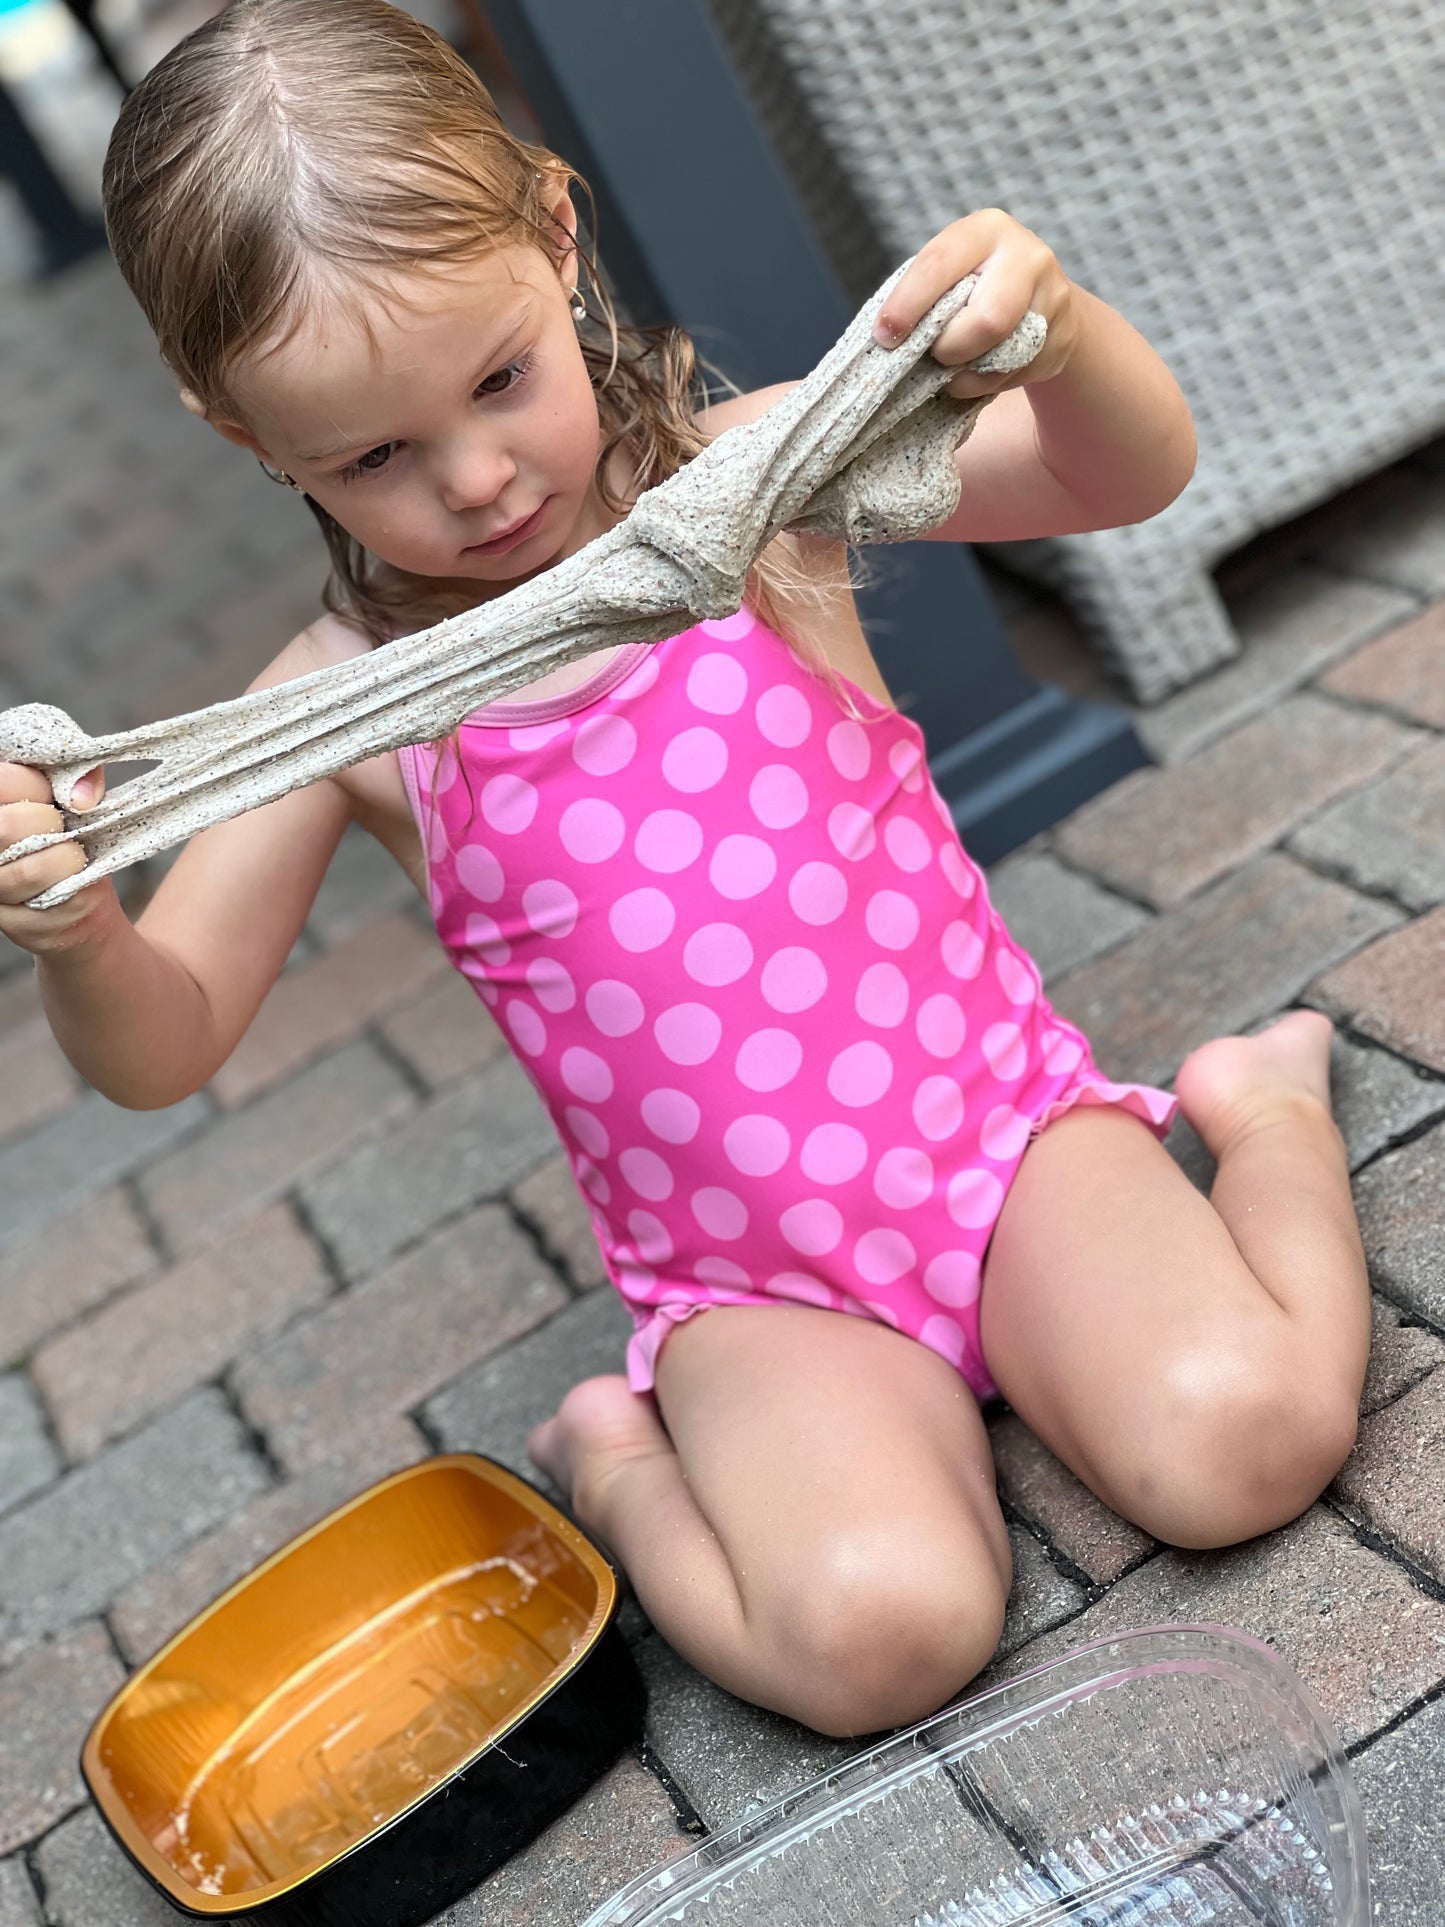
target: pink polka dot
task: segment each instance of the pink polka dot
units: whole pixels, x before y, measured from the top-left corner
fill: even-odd
[[[761,1093],[783,1088],[796,1076],[802,1061],[802,1046],[795,1036],[781,1029],[765,1029],[754,1033],[744,1041],[737,1054],[735,1071],[739,1081],[749,1089]]]
[[[779,1120],[760,1114],[750,1114],[737,1119],[724,1131],[723,1150],[735,1168],[747,1176],[764,1177],[773,1175],[786,1163],[791,1147],[790,1134]]]
[[[827,1088],[836,1101],[850,1108],[861,1108],[879,1100],[890,1087],[893,1075],[893,1062],[887,1050],[875,1041],[865,1040],[847,1047],[834,1058],[828,1072]]]
[[[856,1316],[867,1317],[896,1329],[900,1329],[900,1321],[898,1315],[892,1308],[880,1303],[869,1301],[858,1302],[845,1297],[842,1303],[842,1309]]]
[[[919,1341],[945,1358],[956,1367],[962,1363],[967,1350],[966,1336],[956,1321],[940,1313],[932,1315],[925,1321],[918,1334]]]
[[[554,722],[520,726],[508,730],[507,735],[510,746],[528,753],[541,748],[554,739],[567,733],[568,725],[564,720]]]
[[[708,713],[720,715],[732,715],[741,707],[747,692],[747,674],[741,663],[734,656],[713,652],[697,657],[687,676],[686,695],[694,707]]]
[[[982,1051],[995,1076],[1004,1081],[1013,1081],[1022,1077],[1027,1066],[1027,1054],[1022,1032],[1017,1024],[1010,1022],[992,1024],[984,1033],[981,1040]]]
[[[988,1227],[994,1223],[1004,1198],[1004,1186],[994,1173],[977,1169],[967,1169],[956,1174],[950,1181],[947,1193],[947,1208],[955,1223],[966,1229],[978,1229]]]
[[[937,1254],[925,1269],[923,1279],[925,1289],[936,1302],[957,1307],[969,1305],[978,1299],[980,1288],[980,1261],[974,1254],[961,1250],[950,1250]]]
[[[721,641],[734,641],[741,640],[752,632],[756,625],[756,620],[752,611],[744,607],[728,617],[704,620],[698,626],[705,635]]]
[[[634,1303],[649,1304],[657,1301],[660,1290],[656,1273],[620,1246],[615,1249],[614,1261],[618,1277],[618,1289],[627,1300]]]
[[[874,1176],[874,1191],[882,1202],[896,1209],[904,1210],[918,1207],[931,1197],[934,1181],[934,1169],[932,1161],[926,1153],[914,1147],[896,1147],[884,1153],[877,1165]]]
[[[417,773],[419,790],[424,803],[447,795],[461,778],[461,768],[453,739],[445,743],[433,759],[429,773],[423,766],[424,758],[419,756]]]
[[[849,780],[859,781],[868,774],[871,760],[871,753],[868,733],[862,724],[852,719],[843,719],[832,726],[827,735],[826,744],[830,760],[840,775]]]
[[[940,865],[947,881],[959,896],[965,900],[971,900],[975,893],[977,885],[975,873],[956,843],[949,840],[940,847],[939,856]]]
[[[873,818],[867,809],[854,802],[841,802],[830,811],[827,823],[828,835],[836,850],[848,861],[857,861],[870,854],[876,845],[876,836]]]
[[[585,1006],[588,1016],[599,1031],[610,1037],[627,1036],[639,1029],[645,1015],[642,999],[631,986],[618,980],[604,979],[593,984],[586,993]]]
[[[964,1041],[966,1026],[964,1012],[955,998],[941,993],[930,997],[920,1006],[916,1021],[917,1034],[924,1049],[937,1058],[950,1058],[956,1056]]]
[[[772,1297],[826,1309],[833,1309],[836,1294],[821,1282],[805,1274],[787,1272],[776,1274],[766,1281],[765,1291]]]
[[[891,745],[888,756],[889,766],[906,791],[915,792],[921,788],[923,780],[922,753],[918,745],[910,740],[898,740]]]
[[[622,716],[610,713],[589,718],[579,726],[573,745],[573,757],[579,768],[591,775],[604,776],[616,773],[627,766],[635,756],[638,740],[636,728]]]
[[[500,928],[492,918],[482,913],[468,915],[465,926],[465,934],[468,947],[478,953],[485,962],[494,967],[504,965],[511,958],[511,947],[502,934]]]
[[[602,1172],[589,1164],[585,1160],[579,1160],[578,1168],[581,1182],[591,1198],[599,1205],[604,1206],[609,1203],[612,1195],[610,1182]]]
[[[830,1123],[815,1127],[804,1141],[800,1154],[800,1164],[805,1175],[817,1183],[838,1184],[848,1182],[862,1170],[868,1155],[867,1143],[861,1132],[846,1124]]]
[[[912,943],[918,932],[920,919],[918,908],[912,899],[896,891],[886,889],[875,892],[865,908],[865,925],[871,938],[882,947],[902,951]]]
[[[501,774],[489,779],[481,793],[480,804],[483,816],[490,826],[501,834],[513,835],[522,833],[530,826],[536,814],[539,798],[537,789],[522,778],[509,774]]]
[[[701,726],[683,730],[668,744],[662,758],[662,771],[665,779],[674,789],[687,794],[697,794],[712,788],[725,774],[728,762],[728,751],[725,739],[710,727]]]
[[[694,1139],[700,1126],[701,1116],[700,1107],[692,1097],[676,1089],[660,1088],[647,1093],[641,1103],[641,1114],[649,1129],[663,1141],[674,1144],[686,1144]]]
[[[499,993],[494,985],[484,981],[479,981],[474,985],[482,999],[489,1007],[495,1007],[499,1000]]]
[[[606,1129],[592,1113],[577,1106],[568,1106],[564,1112],[564,1120],[582,1149],[594,1158],[606,1157],[610,1150],[610,1138]]]
[[[964,1102],[961,1088],[954,1079],[940,1075],[924,1078],[916,1090],[912,1106],[913,1120],[920,1134],[932,1142],[941,1142],[954,1134],[963,1122]]]
[[[660,1202],[671,1196],[675,1182],[671,1169],[657,1153],[644,1147],[629,1147],[621,1152],[618,1159],[618,1167],[624,1179],[637,1194],[654,1202]]]
[[[1076,1069],[1083,1060],[1085,1052],[1082,1043],[1076,1038],[1065,1033],[1049,1049],[1045,1058],[1045,1068],[1049,1075],[1067,1075]]]
[[[659,672],[659,661],[655,648],[649,648],[648,653],[640,657],[636,665],[616,687],[612,693],[615,699],[630,701],[649,690],[656,682]]]
[[[720,1187],[710,1186],[695,1191],[690,1201],[694,1217],[700,1226],[709,1236],[724,1242],[729,1242],[743,1236],[747,1229],[749,1214],[742,1200],[733,1193]]]
[[[812,861],[801,865],[790,882],[788,892],[790,907],[800,920],[817,928],[834,922],[846,907],[848,890],[844,875],[830,863]]]
[[[458,853],[456,859],[456,875],[463,888],[472,896],[482,902],[495,903],[502,895],[505,888],[505,880],[501,865],[491,851],[479,844],[467,844]]]
[[[673,1241],[665,1225],[655,1214],[638,1209],[629,1212],[627,1219],[628,1229],[639,1257],[648,1265],[657,1265],[667,1262],[674,1254]]]
[[[809,703],[801,691],[787,683],[770,688],[759,697],[754,713],[758,729],[768,742],[779,748],[796,748],[806,740],[811,730],[813,718]]]
[[[526,886],[522,895],[522,907],[529,925],[537,935],[566,938],[575,927],[579,913],[578,899],[566,884],[554,879],[543,879]]]
[[[698,1260],[693,1268],[693,1275],[700,1282],[721,1288],[747,1292],[751,1287],[752,1281],[749,1273],[734,1261],[715,1255],[708,1255]]]
[[[441,816],[433,816],[428,820],[426,833],[429,854],[432,862],[438,864],[442,863],[450,853],[449,837],[446,825]]]
[[[980,1131],[980,1145],[986,1156],[992,1159],[1007,1162],[1019,1156],[1028,1144],[1032,1121],[1011,1105],[1006,1104],[993,1108],[985,1118]]]
[[[506,1024],[519,1048],[531,1057],[541,1056],[547,1046],[547,1031],[543,1018],[529,1005],[515,999],[505,1005],[503,1014]]]
[[[609,922],[613,935],[621,947],[636,955],[659,947],[671,935],[676,919],[676,912],[670,899],[662,891],[650,886],[645,886],[621,897],[613,905],[609,914]]]
[[[995,970],[1002,988],[1010,1003],[1019,1006],[1033,1004],[1039,988],[1036,976],[1023,959],[1011,951],[1001,948],[995,954]]]
[[[549,956],[535,958],[526,968],[526,980],[538,1002],[546,1010],[554,1014],[562,1014],[572,1009],[576,1002],[576,989],[571,975],[561,963]]]
[[[560,1063],[561,1080],[573,1094],[587,1102],[605,1102],[613,1094],[614,1080],[610,1068],[600,1056],[584,1047],[572,1046],[563,1052]]]
[[[814,1198],[801,1201],[789,1207],[780,1215],[779,1226],[785,1240],[794,1249],[805,1256],[822,1256],[835,1249],[843,1236],[844,1222],[841,1212],[826,1200]]]
[[[691,1066],[706,1062],[716,1051],[721,1038],[722,1024],[716,1013],[701,1003],[681,1003],[663,1012],[654,1023],[654,1035],[661,1050],[674,1063]]]
[[[729,834],[720,840],[709,865],[709,876],[714,888],[729,900],[745,900],[756,896],[768,887],[776,874],[777,864],[773,850],[765,841],[747,834]]]
[[[633,846],[637,859],[646,869],[659,874],[674,874],[690,866],[700,854],[704,841],[702,829],[695,818],[682,811],[663,809],[651,813],[640,825]]]
[[[782,949],[774,953],[764,966],[760,980],[763,997],[773,1009],[787,1015],[811,1008],[821,999],[827,989],[827,974],[822,962],[814,952],[807,948],[795,946]]]
[[[625,836],[625,821],[620,810],[610,802],[588,797],[572,803],[563,811],[559,824],[559,836],[564,848],[578,862],[592,864],[606,861],[616,854]]]
[[[749,790],[749,802],[754,814],[765,827],[776,830],[789,828],[801,821],[807,812],[809,800],[807,788],[801,776],[789,765],[771,764],[760,769],[754,777]]]
[[[688,939],[683,952],[684,969],[694,981],[710,987],[719,987],[737,982],[752,967],[754,953],[751,942],[739,927],[726,923],[712,923],[701,927]]]
[[[860,1018],[879,1027],[894,1028],[901,1024],[907,1013],[909,1001],[909,984],[902,971],[893,963],[878,963],[867,967],[860,979],[855,999],[855,1008]]]
[[[777,1273],[766,1281],[764,1289],[769,1297],[830,1310],[837,1308],[839,1295],[826,1285],[809,1275],[795,1272]]]
[[[910,873],[917,873],[927,868],[930,860],[932,847],[926,834],[915,820],[905,817],[893,817],[886,823],[884,834],[884,845],[888,854],[899,868]]]
[[[982,966],[984,951],[982,939],[970,926],[960,921],[956,921],[946,926],[941,939],[941,953],[944,964],[951,974],[963,980],[971,980],[977,976]]]
[[[853,1253],[854,1264],[860,1276],[869,1284],[882,1285],[894,1283],[917,1265],[917,1254],[910,1240],[902,1233],[890,1227],[869,1230],[856,1241]]]

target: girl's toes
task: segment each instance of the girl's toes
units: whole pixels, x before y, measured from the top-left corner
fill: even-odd
[[[555,1416],[536,1427],[527,1439],[527,1452],[534,1462],[562,1491],[574,1494],[580,1477],[586,1474],[595,1481],[597,1475],[637,1458],[672,1450],[651,1398],[633,1393],[625,1377],[611,1374],[584,1381],[569,1392]]]

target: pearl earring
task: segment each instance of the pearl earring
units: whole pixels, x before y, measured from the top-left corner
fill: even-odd
[[[587,317],[587,309],[585,299],[579,289],[574,289],[569,306],[573,320],[579,323]]]
[[[258,463],[269,480],[299,492],[301,486],[283,470],[269,465],[258,456]]]

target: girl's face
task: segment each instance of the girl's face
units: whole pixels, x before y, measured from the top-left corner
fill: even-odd
[[[520,246],[495,251],[473,262],[399,276],[390,302],[366,293],[365,326],[331,299],[279,347],[250,361],[236,382],[250,433],[233,434],[291,477],[374,555],[415,576],[474,582],[480,599],[507,590],[579,549],[612,524],[593,481],[601,438],[597,408],[560,275],[539,250]]]

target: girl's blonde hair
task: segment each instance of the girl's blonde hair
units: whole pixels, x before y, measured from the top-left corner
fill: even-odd
[[[112,136],[104,170],[105,223],[118,264],[157,336],[162,357],[208,416],[245,420],[230,385],[245,354],[286,338],[312,302],[361,283],[386,296],[388,274],[472,260],[499,246],[530,243],[558,263],[572,239],[548,203],[575,181],[592,204],[587,183],[552,152],[510,132],[475,73],[439,35],[384,0],[235,0],[178,45],[127,98]],[[607,458],[622,446],[643,489],[674,473],[706,444],[693,417],[707,396],[692,343],[681,327],[622,327],[592,258],[579,244],[602,316],[578,332],[601,418],[598,488],[613,513],[628,507],[607,487]],[[381,563],[310,498],[333,563],[325,604],[379,644],[472,605],[466,587],[407,576]],[[818,579],[789,537],[772,542],[749,577],[747,601],[842,696],[820,652],[789,620],[789,611],[821,599]]]

